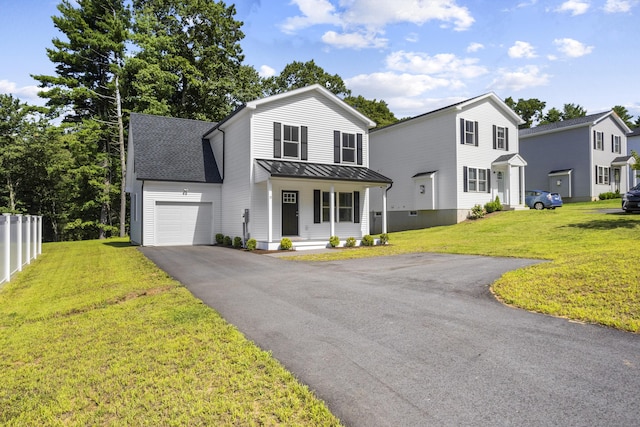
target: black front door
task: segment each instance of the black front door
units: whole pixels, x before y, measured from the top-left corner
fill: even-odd
[[[297,236],[299,232],[298,229],[298,191],[282,191],[282,236]]]

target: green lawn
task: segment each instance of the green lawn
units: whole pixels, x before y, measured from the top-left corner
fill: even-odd
[[[44,244],[42,256],[0,289],[0,425],[145,425],[152,426],[219,425],[340,425],[338,421],[319,400],[267,353],[262,351],[210,309],[194,298],[186,289],[159,270],[133,247],[120,240]]]
[[[301,260],[325,260],[388,255],[416,252],[438,252],[546,259],[550,261],[506,274],[492,286],[493,291],[504,302],[530,310],[592,323],[597,323],[635,332],[640,331],[640,271],[638,257],[640,242],[640,214],[622,214],[619,200],[569,204],[555,210],[536,211],[532,210],[500,212],[479,220],[467,221],[457,225],[394,233],[390,234],[389,246],[336,251],[328,254],[296,257]],[[601,209],[616,209],[615,213],[604,214]]]

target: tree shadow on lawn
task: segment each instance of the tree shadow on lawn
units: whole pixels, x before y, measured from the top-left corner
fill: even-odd
[[[582,223],[570,224],[565,227],[568,227],[585,229],[600,230],[628,229],[640,228],[640,218],[636,219],[625,218],[617,219],[609,218],[611,219],[597,219]],[[626,214],[613,214],[618,215],[624,216]]]
[[[134,246],[128,241],[124,242],[120,241],[106,241],[102,243],[102,244],[116,248],[124,248]]]

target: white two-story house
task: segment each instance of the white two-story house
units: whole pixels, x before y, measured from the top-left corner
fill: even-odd
[[[518,125],[524,121],[494,93],[488,93],[373,131],[370,135],[371,154],[370,163],[373,170],[394,180],[391,189],[377,189],[372,197],[372,232],[379,232],[385,212],[388,216],[388,231],[395,231],[458,223],[466,219],[474,205],[484,205],[498,197],[505,208],[522,208],[524,203],[524,169],[527,163],[519,154]],[[387,192],[386,209],[382,204],[381,192]]]
[[[627,134],[631,131],[614,111],[593,114],[582,117],[520,130],[520,151],[529,163],[526,174],[527,184],[531,189],[547,190],[559,193],[565,201],[587,201],[596,200],[601,193],[616,192],[625,193],[632,185],[634,174],[631,168],[635,160],[627,151]]]
[[[391,180],[369,168],[369,129],[376,124],[318,84],[246,103],[219,123],[211,123],[138,114],[131,115],[127,175],[127,190],[131,196],[131,242],[143,245],[174,245],[213,244],[217,233],[232,237],[255,238],[260,249],[277,249],[283,237],[290,237],[297,249],[326,246],[331,236],[360,239],[369,232],[370,187],[389,187]]]

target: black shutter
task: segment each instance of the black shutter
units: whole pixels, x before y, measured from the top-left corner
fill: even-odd
[[[302,126],[301,129],[301,160],[308,160],[308,129],[306,126]]]
[[[595,184],[598,184],[598,167],[596,164],[595,169]]]
[[[363,135],[359,133],[357,135],[357,164],[362,166],[363,162]]]
[[[495,125],[493,125],[493,149],[497,149],[497,126]]]
[[[508,152],[509,149],[509,136],[508,129],[509,128],[505,127],[505,147]]]
[[[321,212],[322,214],[321,208],[322,210],[321,201],[321,190],[313,190],[314,192],[313,198],[314,202],[314,223],[321,223]]]
[[[491,171],[490,169],[486,169],[486,192],[490,193],[491,183]]]
[[[611,135],[611,147],[612,153],[615,153],[614,142],[614,135]]]
[[[474,122],[475,134],[475,146],[478,146],[479,144],[479,131],[478,122],[476,121]]]
[[[597,147],[596,143],[597,139],[596,131],[594,129],[593,134],[593,149],[596,149]]]
[[[460,121],[460,142],[461,144],[465,144],[465,120],[461,118]]]
[[[274,123],[274,155],[273,153],[274,158],[281,158],[281,123],[275,122]]]
[[[353,194],[353,201],[354,219],[354,223],[360,223],[360,196],[359,198],[360,192],[356,190]]]
[[[341,132],[339,131],[334,131],[334,163],[341,163]]]
[[[468,173],[468,169],[465,165],[463,168],[463,190],[464,192],[468,192],[468,184],[467,179]]]

